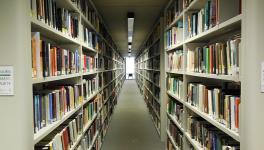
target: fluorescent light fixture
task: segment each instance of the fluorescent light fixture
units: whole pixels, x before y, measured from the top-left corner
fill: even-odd
[[[132,49],[132,45],[128,45],[128,49]]]
[[[132,12],[128,12],[127,16],[128,20],[128,42],[131,43],[132,43],[133,39],[133,35],[134,21],[134,13]]]

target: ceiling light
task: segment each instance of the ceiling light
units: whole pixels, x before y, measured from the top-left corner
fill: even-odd
[[[132,12],[128,12],[127,16],[128,20],[128,42],[131,43],[132,43],[133,38],[133,34],[134,22],[134,13]]]

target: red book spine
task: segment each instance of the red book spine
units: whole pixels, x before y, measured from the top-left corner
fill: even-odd
[[[235,127],[238,128],[239,128],[239,107],[240,101],[240,97],[236,97],[235,102],[235,109],[236,107],[235,116]]]

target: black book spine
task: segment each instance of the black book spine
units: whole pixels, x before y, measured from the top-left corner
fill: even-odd
[[[69,52],[69,70],[71,74],[72,72],[72,52]]]
[[[57,48],[57,57],[56,55],[57,59],[57,75],[61,75],[62,69],[62,58],[61,60],[62,56],[62,50],[59,48]]]
[[[46,25],[48,22],[48,1],[46,0],[44,2],[44,18]]]
[[[53,26],[56,30],[57,28],[57,23],[56,25],[57,17],[57,12],[56,14],[57,6],[55,0],[53,0]]]
[[[57,19],[56,17],[57,21],[57,26],[59,31],[62,31],[62,12],[61,8],[58,8],[57,11]]]

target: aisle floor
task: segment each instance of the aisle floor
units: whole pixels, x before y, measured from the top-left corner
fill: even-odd
[[[135,80],[126,80],[122,88],[120,95],[118,99],[118,103],[116,107],[105,138],[102,148],[102,150],[161,150],[165,149],[164,142],[161,142],[158,134],[151,119],[146,105],[141,94],[140,93]]]

